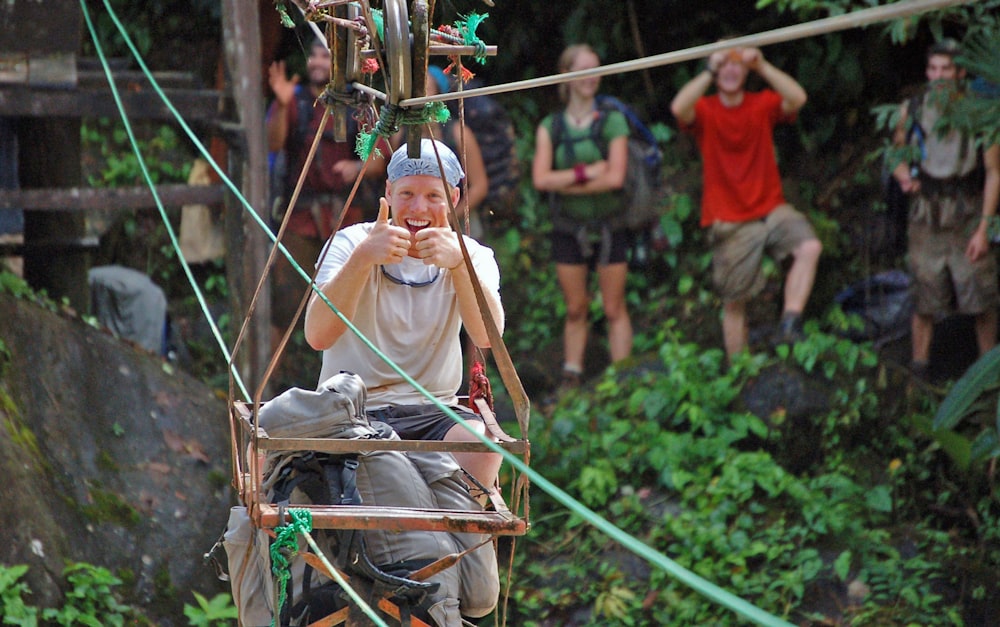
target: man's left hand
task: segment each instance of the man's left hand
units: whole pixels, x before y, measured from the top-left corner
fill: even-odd
[[[967,259],[971,262],[976,262],[989,251],[989,243],[987,235],[987,230],[985,220],[973,234],[968,243],[965,253]]]
[[[448,227],[430,227],[419,230],[414,236],[417,255],[427,265],[435,265],[442,268],[453,269],[459,266],[464,260],[458,240],[458,234]]]

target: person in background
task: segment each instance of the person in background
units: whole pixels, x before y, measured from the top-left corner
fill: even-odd
[[[977,149],[975,139],[953,129],[947,134],[938,133],[934,127],[941,113],[942,96],[963,94],[965,73],[954,61],[960,50],[957,41],[946,39],[931,46],[927,54],[925,73],[928,83],[926,90],[915,100],[912,109],[907,102],[901,106],[900,120],[894,134],[894,142],[898,147],[911,143],[920,150],[921,158],[913,164],[902,162],[892,172],[904,193],[911,195],[908,219],[908,261],[914,282],[915,310],[912,319],[912,372],[924,381],[929,378],[929,359],[935,319],[952,312],[952,301],[958,312],[973,316],[978,349],[981,355],[997,344],[997,260],[990,250],[987,230],[990,220],[995,216],[1000,195],[1000,144]]]
[[[273,153],[283,153],[286,163],[284,180],[279,183],[286,191],[275,209],[278,221],[282,218],[326,110],[316,99],[323,93],[331,78],[330,53],[324,41],[317,38],[312,41],[306,63],[307,83],[301,86],[298,75],[288,77],[285,61],[276,61],[269,66],[268,79],[274,98],[266,115],[266,133],[269,150]],[[301,267],[309,269],[330,234],[364,163],[354,153],[356,124],[351,118],[347,142],[335,142],[332,121],[328,121],[281,242]],[[272,325],[275,339],[279,339],[292,320],[306,288],[305,282],[283,255],[279,254],[272,275]],[[384,160],[374,156],[366,172],[366,181],[380,180],[384,173]],[[345,211],[342,227],[362,220],[361,203],[356,202]]]
[[[703,168],[701,225],[709,230],[708,239],[712,247],[713,283],[723,303],[722,323],[725,351],[730,358],[748,347],[749,329],[746,311],[747,302],[761,291],[767,281],[761,269],[765,251],[780,261],[791,255],[792,262],[785,279],[783,313],[773,342],[780,343],[795,342],[802,334],[802,315],[811,292],[822,247],[807,219],[784,200],[772,134],[776,124],[792,122],[808,98],[804,90],[793,78],[768,62],[758,48],[734,48],[713,53],[702,71],[680,89],[670,106],[682,130],[693,134],[700,149]],[[770,88],[755,93],[744,89],[750,71],[756,72]],[[714,85],[717,93],[706,96],[706,92]]]
[[[465,175],[455,154],[440,141],[422,139],[420,159],[409,158],[405,144],[394,152],[388,165],[386,191],[375,222],[355,224],[337,232],[323,251],[315,281],[325,295],[377,348],[443,404],[452,408],[480,433],[486,433],[483,418],[459,405],[457,394],[462,381],[463,357],[459,330],[464,329],[477,346],[489,347],[486,325],[474,293],[473,280],[462,255],[458,238],[463,237],[491,314],[502,334],[504,314],[499,294],[500,274],[492,250],[448,226],[448,197],[457,206],[461,193],[459,183]],[[428,400],[354,334],[323,300],[313,293],[305,315],[305,337],[310,346],[324,353],[319,382],[345,370],[359,375],[366,384],[369,417],[391,425],[403,439],[478,441],[475,437]],[[488,489],[494,486],[502,457],[494,453],[454,453],[459,464]],[[447,184],[442,183],[439,155]]]
[[[566,389],[579,385],[584,369],[584,359],[590,324],[588,318],[591,296],[588,284],[591,271],[596,269],[604,313],[607,319],[610,356],[613,363],[630,357],[633,341],[632,326],[625,299],[629,234],[626,229],[614,229],[608,221],[622,211],[624,200],[622,189],[628,164],[627,143],[629,128],[624,115],[617,111],[599,113],[596,102],[600,78],[580,78],[559,85],[559,94],[565,108],[543,119],[537,128],[531,180],[537,190],[550,193],[553,214],[552,255],[567,311],[563,332],[563,363],[560,387]],[[600,60],[592,48],[584,44],[575,44],[565,49],[558,62],[559,72],[579,71],[599,67]],[[600,129],[599,137],[595,137],[594,128]]]
[[[458,119],[454,115],[446,124],[434,126],[434,138],[442,141],[455,152],[465,167],[467,174],[463,182],[468,184],[467,190],[463,189],[462,205],[456,208],[463,222],[460,226],[464,233],[466,229],[465,219],[469,220],[467,234],[482,242],[483,237],[482,222],[478,213],[479,207],[488,194],[489,181],[484,160],[476,134],[467,126],[463,129]],[[425,92],[428,97],[448,92],[449,88],[449,80],[440,67],[429,65],[427,74]]]

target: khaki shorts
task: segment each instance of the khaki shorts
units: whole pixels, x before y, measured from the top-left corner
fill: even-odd
[[[721,299],[726,302],[731,302],[747,300],[762,291],[766,282],[762,269],[762,260],[766,252],[779,262],[789,256],[799,244],[817,237],[806,217],[787,204],[777,206],[766,218],[745,222],[716,222],[709,227],[708,239],[712,248],[713,284]]]
[[[978,213],[968,217],[963,223],[947,229],[936,229],[926,224],[911,222],[908,227],[908,262],[914,281],[914,293],[916,312],[926,316],[940,316],[956,311],[963,314],[976,315],[996,307],[1000,301],[998,294],[996,257],[992,249],[973,264],[966,258],[965,251],[972,232],[980,224]]]

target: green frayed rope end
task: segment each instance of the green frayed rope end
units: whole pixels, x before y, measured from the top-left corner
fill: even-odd
[[[277,619],[286,600],[287,592],[287,583],[291,576],[290,570],[291,560],[298,551],[297,534],[309,534],[312,529],[312,518],[310,510],[298,509],[289,509],[288,513],[292,521],[291,524],[278,528],[276,538],[272,543],[269,551],[272,564],[272,573],[277,577],[278,601],[276,610],[270,626],[275,627]]]
[[[295,27],[294,21],[291,18],[288,13],[284,2],[276,2],[275,6],[280,18],[280,21],[283,27],[291,29]]]
[[[488,13],[480,14],[473,12],[454,23],[454,25],[462,35],[463,39],[465,45],[475,46],[477,50],[474,56],[475,60],[481,64],[485,63],[486,57],[486,44],[477,36],[476,31],[481,24],[489,17]]]
[[[374,149],[376,156],[381,156],[381,152],[375,147],[379,134],[376,132],[367,132],[363,133],[359,133],[356,140],[355,151],[363,162],[366,162]]]
[[[382,10],[378,9],[371,9],[371,14],[377,33],[378,38],[380,41],[384,41],[384,15]]]
[[[452,114],[444,102],[432,102],[424,104],[424,112],[427,119],[426,121],[441,124],[446,123],[450,118]],[[415,122],[419,124],[424,122]]]

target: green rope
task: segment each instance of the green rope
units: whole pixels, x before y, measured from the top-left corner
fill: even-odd
[[[381,108],[378,121],[371,131],[358,133],[355,149],[361,161],[366,161],[374,149],[377,155],[381,155],[376,146],[379,137],[388,137],[399,131],[401,126],[408,125],[420,125],[432,123],[442,124],[450,120],[450,112],[444,102],[431,102],[418,109],[403,109],[395,105],[386,104]]]
[[[287,598],[287,584],[291,577],[291,560],[298,552],[297,534],[308,535],[312,529],[312,516],[310,511],[305,509],[289,509],[288,513],[292,523],[277,528],[276,536],[270,547],[270,556],[272,564],[272,572],[277,579],[278,597],[276,609],[272,617],[271,627],[275,627]]]
[[[377,36],[380,41],[384,41],[384,15],[381,9],[370,9],[371,16],[375,26]]]
[[[284,2],[280,0],[276,0],[275,7],[279,15],[280,21],[283,27],[291,29],[295,27],[294,21],[292,19],[289,15]]]
[[[474,59],[481,64],[484,64],[487,58],[486,53],[486,44],[475,34],[478,27],[489,17],[488,13],[480,14],[473,12],[462,19],[455,21],[454,25],[461,34],[465,45],[477,47],[474,55]]]

